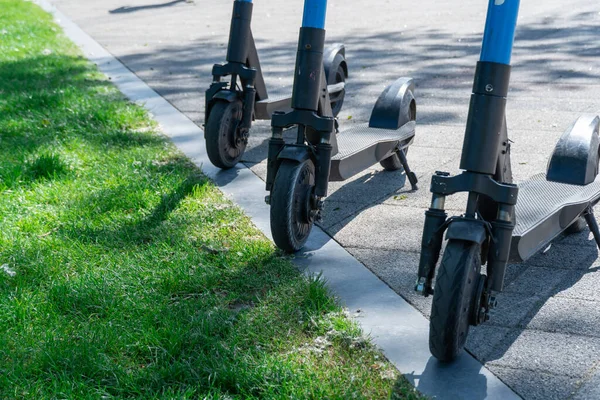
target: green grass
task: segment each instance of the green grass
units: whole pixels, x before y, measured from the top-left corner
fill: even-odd
[[[199,399],[236,398],[334,399],[419,398],[334,301],[321,280],[304,278],[252,225],[239,209],[225,199],[209,180],[158,133],[142,109],[125,101],[109,82],[85,61],[46,14],[28,1],[0,0],[0,241],[0,399],[88,398]]]

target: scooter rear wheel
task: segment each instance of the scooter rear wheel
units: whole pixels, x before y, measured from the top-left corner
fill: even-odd
[[[481,259],[481,250],[480,245],[472,242],[451,239],[446,247],[436,279],[430,322],[430,330],[429,345],[432,355],[442,362],[449,362],[456,358],[465,345],[469,329],[472,313],[480,310],[473,310],[480,277]]]
[[[333,117],[337,117],[342,108],[345,96],[345,88],[340,93],[335,95],[335,101],[331,101],[331,106]],[[346,77],[344,67],[340,64],[336,68],[335,81],[333,82],[327,84],[337,84],[346,81]]]
[[[207,153],[212,164],[221,169],[229,169],[235,166],[241,160],[246,148],[246,141],[240,136],[239,127],[242,117],[242,110],[243,108],[241,100],[236,100],[232,102],[222,101],[217,101],[212,107],[205,128],[205,137]]]
[[[387,171],[393,171],[402,170],[403,168],[402,164],[398,155],[397,152],[402,150],[397,150],[395,153],[388,157],[380,161],[380,165]],[[409,148],[407,146],[407,148],[403,150],[405,154],[406,156],[408,153]]]
[[[276,175],[271,194],[271,205],[270,214],[272,235],[275,243],[278,247],[286,252],[291,253],[298,251],[303,247],[307,240],[314,224],[314,219],[312,215],[311,199],[315,183],[315,169],[312,161],[308,160],[300,163],[290,160],[284,160],[281,164]]]
[[[564,232],[568,235],[575,234],[581,232],[588,226],[587,223],[583,217],[579,217],[578,219],[573,222],[570,226],[566,228]]]

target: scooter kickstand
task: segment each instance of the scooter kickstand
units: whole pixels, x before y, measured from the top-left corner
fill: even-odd
[[[595,219],[592,208],[590,206],[589,209],[584,213],[584,217],[588,225],[590,230],[593,234],[594,238],[599,249],[600,249],[600,230],[598,225]]]
[[[407,177],[411,185],[412,190],[415,191],[419,188],[417,187],[418,180],[416,174],[410,170],[406,156],[404,150],[399,150],[397,153],[400,161],[403,167]]]

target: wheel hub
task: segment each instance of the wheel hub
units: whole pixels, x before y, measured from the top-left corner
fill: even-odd
[[[311,198],[312,186],[307,184],[303,184],[298,188],[298,192],[299,200],[298,198],[299,210],[299,216],[301,217],[301,221],[307,223],[312,223],[314,220],[314,215],[312,211],[311,202]]]
[[[489,312],[486,299],[487,298],[487,294],[485,290],[487,280],[487,276],[479,274],[479,277],[477,286],[474,295],[473,303],[470,315],[470,325],[477,326],[486,321],[489,320]]]

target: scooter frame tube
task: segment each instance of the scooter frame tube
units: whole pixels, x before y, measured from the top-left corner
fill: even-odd
[[[313,28],[324,29],[325,27],[326,14],[327,4],[327,0],[306,0],[304,4],[302,27],[305,28]]]
[[[480,61],[504,64],[510,64],[512,51],[519,8],[520,0],[490,0],[489,2],[481,53],[480,57]]]
[[[491,155],[499,154],[505,111],[510,75],[510,61],[514,38],[519,5],[519,0],[489,0],[489,4],[480,60],[477,64],[466,129],[460,166],[463,170],[492,175],[496,173],[497,159]]]
[[[305,0],[302,25],[300,29],[295,72],[292,96],[292,108],[317,111],[320,92],[320,84],[323,71],[323,55],[325,36],[325,30],[324,30],[326,14],[327,0]]]
[[[226,59],[229,62],[245,64],[247,59],[248,45],[251,35],[251,24],[253,5],[251,1],[241,0],[234,0],[233,17],[231,22],[228,49]]]

